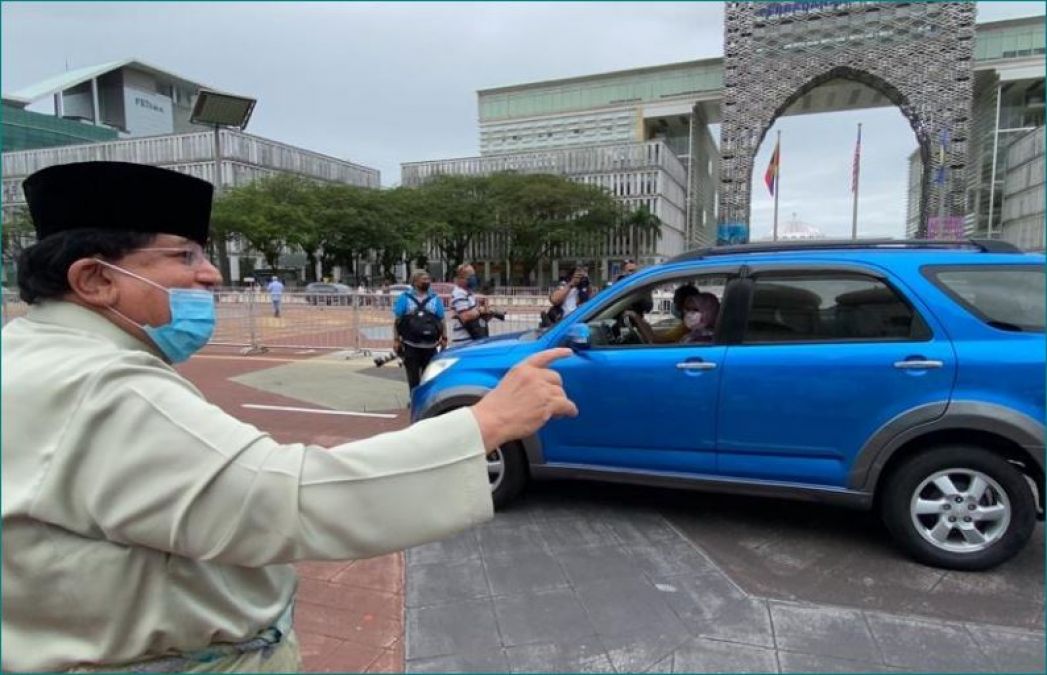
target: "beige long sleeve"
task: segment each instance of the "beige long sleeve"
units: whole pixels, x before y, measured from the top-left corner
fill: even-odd
[[[29,515],[89,537],[155,549],[190,558],[247,566],[258,566],[304,559],[341,559],[367,557],[440,538],[492,516],[480,431],[468,409],[419,423],[408,429],[328,449],[300,444],[281,445],[251,425],[244,424],[202,399],[176,374],[123,364],[104,369],[85,390],[85,402],[68,423]]]
[[[62,670],[78,663],[113,664],[247,638],[277,619],[294,595],[296,578],[288,562],[305,559],[344,559],[368,557],[438,539],[492,517],[492,505],[480,432],[470,410],[456,411],[400,431],[328,449],[300,444],[284,445],[208,403],[193,386],[134,339],[97,314],[67,303],[48,303],[4,327],[2,337],[2,454],[3,578],[2,664],[5,671]]]

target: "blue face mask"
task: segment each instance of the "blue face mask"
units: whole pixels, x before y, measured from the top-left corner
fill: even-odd
[[[474,290],[478,287],[479,283],[477,275],[472,275],[467,278],[467,288],[470,290]]]
[[[181,363],[205,346],[213,334],[216,322],[214,295],[208,290],[175,288],[167,289],[157,283],[104,261],[98,260],[104,265],[165,291],[168,297],[171,320],[167,324],[160,326],[138,324],[117,310],[110,308],[113,312],[142,329],[171,363]]]

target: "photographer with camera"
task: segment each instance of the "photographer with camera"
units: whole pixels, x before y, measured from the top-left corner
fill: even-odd
[[[487,298],[474,293],[479,284],[473,265],[467,263],[461,265],[456,269],[455,284],[452,294],[451,308],[454,312],[455,321],[452,333],[452,346],[462,346],[472,341],[485,338],[489,336],[488,321],[493,318],[504,322],[505,314],[489,307]]]
[[[447,342],[444,320],[444,309],[442,301],[431,289],[431,278],[427,272],[421,270],[413,273],[411,280],[412,289],[401,294],[392,308],[395,317],[394,332],[394,352],[402,358],[407,375],[410,392],[418,386],[422,373],[439,348],[446,348]]]
[[[551,308],[542,314],[542,325],[552,325],[571,313],[588,300],[591,294],[591,286],[587,266],[578,262],[560,282],[559,286],[550,295]]]

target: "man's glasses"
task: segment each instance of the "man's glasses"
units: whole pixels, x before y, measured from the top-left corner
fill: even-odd
[[[173,257],[179,257],[185,265],[192,267],[196,267],[201,265],[208,260],[207,256],[201,246],[188,246],[186,247],[154,247],[139,249],[141,251],[156,252],[160,252],[169,254]]]

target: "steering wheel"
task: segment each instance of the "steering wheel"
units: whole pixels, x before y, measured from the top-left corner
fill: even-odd
[[[635,313],[631,310],[626,310],[619,315],[619,321],[622,327],[627,328],[628,331],[620,331],[619,344],[646,344],[635,317]]]

